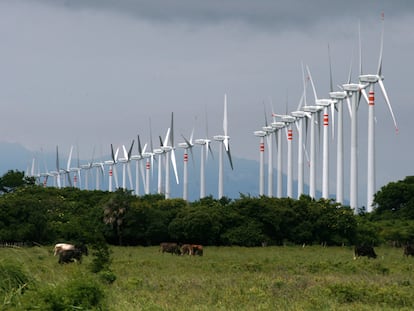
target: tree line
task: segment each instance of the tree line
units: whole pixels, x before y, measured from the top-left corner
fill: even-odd
[[[322,199],[316,200],[304,195],[299,200],[288,198],[253,197],[241,194],[237,200],[224,197],[218,200],[210,196],[193,202],[188,202],[181,199],[165,199],[163,195],[134,196],[131,192],[120,189],[114,192],[81,190],[76,188],[46,188],[35,185],[34,180],[17,171],[8,171],[0,180],[0,241],[38,243],[47,245],[62,241],[68,241],[88,243],[104,242],[115,245],[155,245],[165,241],[173,241],[209,245],[232,245],[247,246],[297,244],[351,245],[358,244],[378,244],[386,242],[401,244],[414,239],[414,177],[407,177],[404,181],[393,182],[383,187],[375,196],[374,202],[376,206],[371,214],[361,211],[357,214],[348,206],[343,206],[331,200]]]

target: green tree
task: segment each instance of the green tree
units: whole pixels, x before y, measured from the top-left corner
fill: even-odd
[[[23,172],[16,170],[9,170],[8,172],[3,175],[0,179],[0,193],[9,193],[15,191],[16,189],[25,185],[34,185],[34,178],[32,177],[25,177],[24,172]]]

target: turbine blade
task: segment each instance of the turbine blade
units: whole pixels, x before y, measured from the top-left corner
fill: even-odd
[[[132,140],[132,142],[128,152],[128,158],[126,159],[130,160],[131,158],[133,148],[134,142],[134,140]]]
[[[368,105],[369,103],[369,101],[367,93],[365,89],[361,89],[362,94],[364,98],[367,103]]]
[[[317,100],[318,100],[316,91],[313,81],[308,65],[307,68],[306,66],[309,77],[312,87],[314,95],[315,100],[315,104]]]
[[[381,79],[377,81],[379,84],[385,99],[390,112],[393,120],[395,129],[398,134],[398,128],[396,120],[393,112],[392,107],[391,105],[387,94],[382,80]]]
[[[230,164],[232,171],[233,169],[233,165],[230,149],[230,145],[228,145],[228,149],[226,151]]]
[[[138,149],[139,156],[143,157],[142,156],[142,149],[140,140],[140,136],[138,135],[137,134]]]
[[[382,72],[382,64],[383,50],[384,32],[384,17],[382,14],[382,23],[381,40],[380,51],[378,67],[377,73],[380,78],[381,78]]]
[[[358,30],[359,46],[359,73],[361,76],[363,71],[362,68],[362,49],[361,36],[361,32],[360,21],[358,24]]]
[[[352,120],[352,113],[351,104],[349,96],[346,97],[347,103],[347,105],[350,117]]]
[[[333,84],[332,69],[331,60],[330,51],[330,47],[328,43],[328,50],[329,66],[330,82],[330,92],[333,92]]]
[[[179,184],[178,174],[177,169],[175,153],[174,149],[172,149],[171,152],[171,160],[173,167],[174,172],[176,180],[176,183]]]
[[[224,110],[223,125],[224,135],[227,136],[228,134],[228,125],[227,121],[228,123],[227,116],[227,96],[225,93],[224,98]]]
[[[72,154],[73,150],[73,146],[71,146],[69,155],[67,165],[67,171],[69,171],[71,162]]]

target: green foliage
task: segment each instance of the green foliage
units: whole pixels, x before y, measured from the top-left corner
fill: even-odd
[[[64,311],[68,310],[106,310],[105,301],[105,294],[103,289],[93,278],[82,276],[60,284],[56,286],[51,285],[32,292],[30,294],[24,302],[24,310],[60,310]]]
[[[94,256],[90,265],[90,269],[93,273],[97,273],[104,270],[109,271],[110,271],[111,259],[111,255],[110,250],[106,243],[99,243],[94,246],[93,252],[93,256]]]
[[[28,287],[30,282],[30,278],[22,269],[22,267],[18,266],[15,262],[9,261],[0,261],[0,306],[12,305],[16,303],[20,297]]]
[[[27,185],[34,185],[34,179],[25,177],[23,172],[16,170],[9,170],[8,172],[3,175],[0,179],[0,193],[9,193],[14,191],[20,187]]]
[[[414,176],[407,176],[404,180],[396,182],[392,182],[381,188],[381,190],[376,193],[374,197],[374,204],[376,207],[373,213],[374,217],[384,219],[389,218],[414,219]]]

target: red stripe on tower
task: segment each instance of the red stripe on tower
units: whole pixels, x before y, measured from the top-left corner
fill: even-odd
[[[265,149],[264,144],[265,143],[260,143],[260,152],[264,152]]]
[[[148,169],[149,171],[150,167],[150,162],[146,162],[146,169]]]
[[[288,132],[288,140],[292,140],[293,138],[293,130],[289,129]]]
[[[324,126],[328,126],[329,124],[329,118],[328,114],[324,114]]]
[[[186,152],[184,155],[184,162],[187,162],[188,160],[188,155]]]
[[[368,97],[369,101],[369,104],[370,106],[374,106],[375,98],[375,93],[372,91],[370,91],[369,94],[369,99]]]
[[[112,169],[110,169],[109,172],[109,176],[112,176]]]

